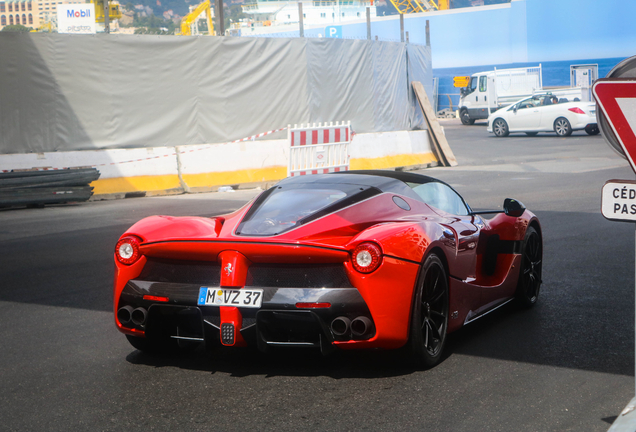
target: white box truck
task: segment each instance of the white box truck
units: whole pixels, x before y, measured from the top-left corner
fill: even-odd
[[[509,105],[523,98],[547,91],[559,98],[564,98],[569,101],[585,100],[582,87],[551,88],[543,90],[542,81],[542,69],[540,65],[535,67],[531,67],[504,69],[496,69],[467,76],[454,77],[454,87],[460,87],[459,116],[463,124],[472,125],[477,119],[487,119],[490,113]]]
[[[542,89],[542,75],[541,64],[537,67],[530,67],[506,69],[495,69],[491,71],[476,73],[469,77],[455,77],[454,82],[455,87],[461,87],[461,94],[459,104],[459,116],[463,124],[468,125],[473,124],[476,119],[487,119],[490,113],[495,111],[533,93]]]

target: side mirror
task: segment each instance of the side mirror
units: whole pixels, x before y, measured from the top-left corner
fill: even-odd
[[[513,112],[516,113],[518,108],[518,107],[516,104],[513,108]]]
[[[521,202],[510,198],[506,198],[503,205],[504,213],[508,216],[516,217],[520,217],[524,212],[527,208]]]

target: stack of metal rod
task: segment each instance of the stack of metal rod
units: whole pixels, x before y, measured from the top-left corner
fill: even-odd
[[[42,207],[47,204],[55,204],[71,202],[79,202],[88,200],[93,195],[93,187],[88,185],[99,178],[100,174],[96,168],[69,168],[56,170],[14,170],[10,172],[0,173],[0,207],[22,206],[35,207]]]

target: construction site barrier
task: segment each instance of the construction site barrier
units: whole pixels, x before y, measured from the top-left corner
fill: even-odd
[[[289,154],[288,176],[316,174],[345,171],[349,170],[349,146],[352,135],[350,120],[348,122],[324,124],[300,125],[288,126]]]

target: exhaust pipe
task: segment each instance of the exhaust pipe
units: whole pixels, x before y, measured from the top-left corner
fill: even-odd
[[[367,336],[373,332],[374,328],[373,322],[369,318],[361,316],[354,319],[351,323],[351,332],[355,338],[363,338]]]
[[[133,309],[131,306],[127,305],[118,309],[117,314],[117,318],[119,322],[123,325],[128,324],[131,320]]]
[[[143,308],[139,307],[139,308],[134,309],[131,315],[131,319],[133,323],[137,326],[141,326],[145,323],[147,315],[147,311]]]
[[[349,333],[350,326],[352,321],[346,317],[342,316],[334,319],[331,324],[331,329],[335,336],[343,336]]]

